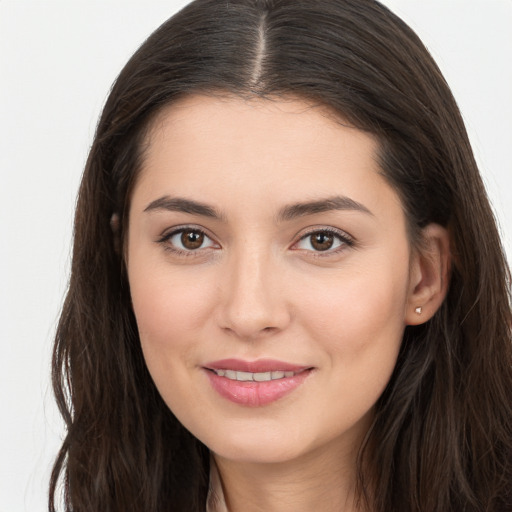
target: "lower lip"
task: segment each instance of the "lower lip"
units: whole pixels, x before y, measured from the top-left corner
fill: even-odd
[[[308,369],[296,374],[292,377],[285,378],[262,382],[246,381],[238,381],[219,376],[214,372],[210,370],[206,370],[208,377],[213,388],[223,397],[237,404],[252,407],[257,407],[266,405],[276,401],[291,393],[299,387],[310,374],[312,370]]]

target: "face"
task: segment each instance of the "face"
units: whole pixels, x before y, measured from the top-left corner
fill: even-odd
[[[403,333],[410,289],[410,252],[403,209],[396,193],[381,176],[375,160],[377,145],[372,137],[352,127],[343,126],[321,109],[293,99],[272,101],[192,96],[162,112],[149,135],[146,156],[131,201],[126,257],[131,294],[145,360],[161,396],[181,422],[219,457],[232,460],[260,462],[288,461],[314,453],[349,451],[367,430],[374,405],[392,375]]]

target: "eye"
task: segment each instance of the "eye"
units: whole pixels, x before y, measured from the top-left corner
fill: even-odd
[[[324,229],[325,230],[318,230],[309,233],[304,236],[294,245],[294,249],[307,250],[317,252],[327,252],[332,253],[345,247],[353,245],[353,240],[346,234],[336,231]]]
[[[194,228],[181,228],[163,236],[159,241],[166,244],[168,249],[177,252],[193,252],[198,250],[216,246],[216,243],[201,230]]]

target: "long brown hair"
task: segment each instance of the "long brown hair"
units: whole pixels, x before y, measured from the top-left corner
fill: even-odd
[[[374,512],[512,511],[512,352],[508,270],[492,213],[457,106],[437,66],[412,30],[375,0],[196,0],[156,30],[127,63],[114,85],[102,113],[84,173],[77,203],[71,279],[56,336],[53,360],[53,382],[57,400],[68,430],[51,475],[49,510],[55,511],[62,486],[66,511],[128,512],[204,511],[208,484],[208,450],[181,426],[160,397],[144,364],[120,247],[125,232],[130,193],[144,152],[143,139],[157,111],[186,94],[224,92],[241,96],[268,98],[297,96],[326,106],[359,128],[375,135],[380,142],[380,168],[402,199],[412,243],[418,242],[420,229],[433,221],[450,229],[453,266],[448,296],[439,311],[426,325],[407,327],[394,374],[376,406],[375,419],[359,455],[359,493]],[[117,237],[109,225],[115,212]]]

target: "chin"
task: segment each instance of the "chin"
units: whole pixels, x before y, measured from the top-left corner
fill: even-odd
[[[280,464],[289,462],[298,459],[303,454],[304,448],[300,449],[289,446],[283,446],[283,443],[267,443],[263,444],[257,443],[248,443],[242,446],[238,445],[220,446],[219,450],[212,449],[211,451],[217,456],[230,461],[245,464]]]
[[[219,439],[207,446],[217,456],[229,461],[245,464],[281,464],[305,462],[312,460],[319,456],[323,458],[322,452],[330,453],[335,452],[346,453],[347,445],[337,438],[332,439],[328,438],[324,439],[309,436],[307,432],[293,432],[275,431],[250,437],[238,436],[228,437],[224,439]],[[355,445],[351,444],[348,451],[352,451]]]
[[[240,427],[240,429],[234,429],[216,430],[217,433],[212,435],[212,430],[204,436],[198,437],[213,453],[221,458],[242,463],[259,463],[263,464],[282,463],[298,458],[307,450],[308,443],[305,439],[295,438],[287,434],[280,429],[261,429]],[[226,432],[222,437],[217,432]]]

